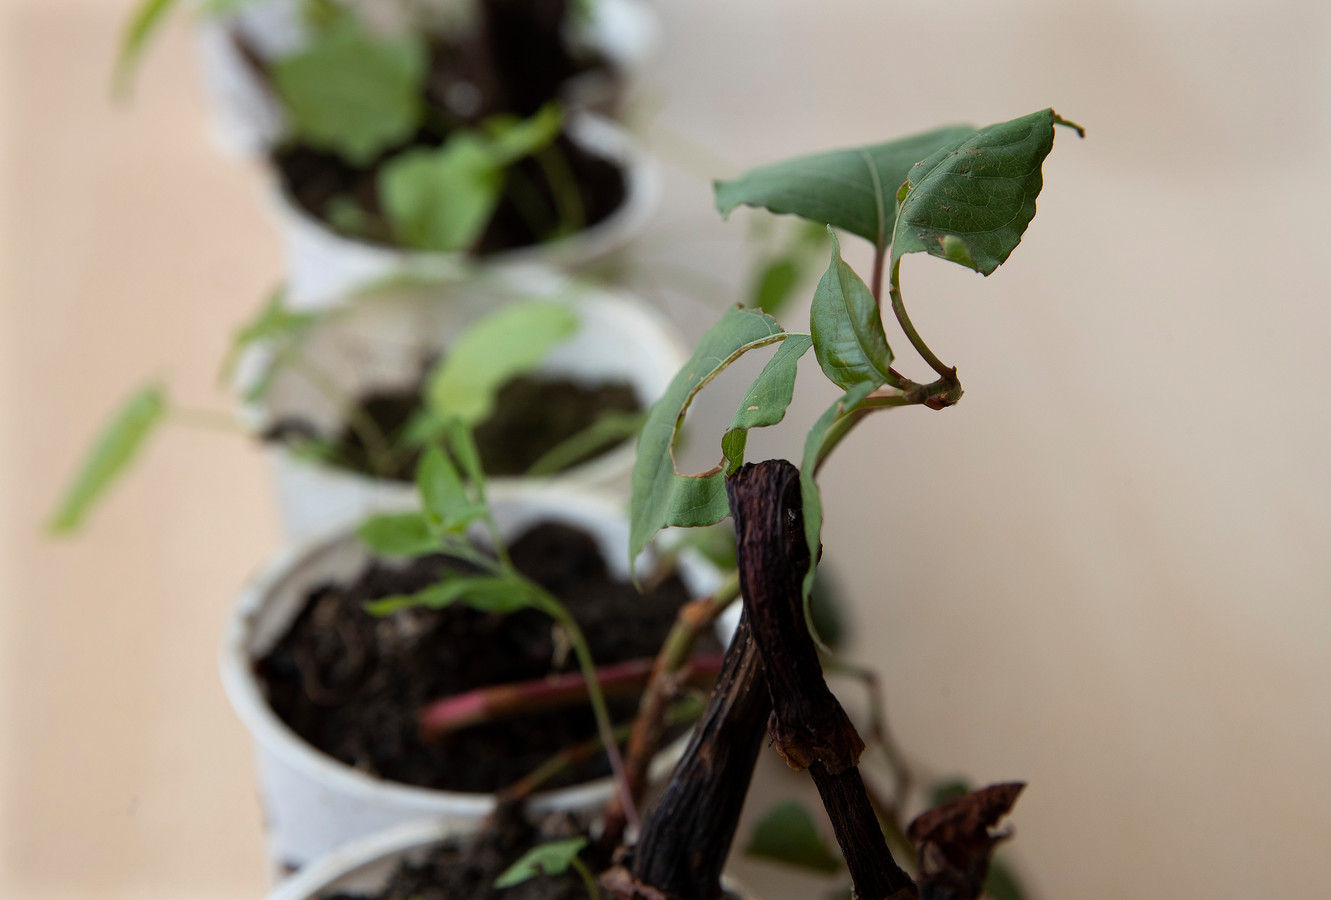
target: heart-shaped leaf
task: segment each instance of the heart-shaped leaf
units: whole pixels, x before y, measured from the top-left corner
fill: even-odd
[[[971,126],[951,126],[875,145],[814,154],[753,169],[738,178],[714,183],[716,207],[726,217],[739,205],[766,208],[774,213],[796,215],[813,222],[845,229],[885,248],[893,229],[897,190],[914,164],[973,131]]]
[[[691,400],[709,381],[747,351],[788,337],[774,318],[758,310],[733,307],[701,337],[690,360],[679,371],[661,398],[652,407],[639,439],[632,479],[630,565],[660,529],[671,526],[695,527],[714,524],[730,514],[721,465],[697,475],[681,475],[674,469],[673,445]]]
[[[982,129],[957,139],[911,167],[907,180],[899,186],[900,209],[894,231],[892,269],[904,254],[923,251],[966,266],[987,275],[1004,262],[1017,245],[1036,211],[1036,199],[1042,187],[1041,165],[1052,148],[1055,123],[1082,130],[1049,109]]]
[[[836,236],[832,232],[832,251],[830,264],[816,290],[811,310],[811,327],[814,349],[821,368],[828,378],[845,391],[865,381],[881,386],[893,378],[889,372],[893,357],[885,336],[878,305],[868,287],[842,258]]]

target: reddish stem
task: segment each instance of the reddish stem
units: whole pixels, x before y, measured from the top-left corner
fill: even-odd
[[[417,715],[421,738],[428,742],[473,725],[532,712],[585,703],[588,697],[587,683],[581,672],[571,672],[525,681],[489,686],[438,700],[423,707]],[[597,678],[606,696],[630,695],[641,691],[646,685],[655,661],[650,658],[613,664],[597,669]],[[697,655],[690,660],[690,677],[705,682],[714,679],[721,666],[721,656],[714,655]]]

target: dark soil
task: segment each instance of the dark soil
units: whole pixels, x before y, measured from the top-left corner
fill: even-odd
[[[586,900],[586,889],[578,875],[571,869],[561,876],[540,876],[501,891],[493,887],[495,880],[530,849],[540,843],[576,837],[584,833],[564,816],[550,817],[541,829],[533,826],[515,809],[507,808],[494,818],[486,830],[470,838],[442,843],[418,864],[403,862],[394,872],[386,885],[372,900],[465,900]],[[608,861],[594,860],[595,848],[591,845],[580,854],[594,872],[607,867]],[[371,900],[363,895],[338,893],[322,900]]]
[[[590,386],[568,379],[544,379],[522,374],[509,381],[497,392],[494,412],[473,432],[486,474],[493,476],[522,476],[547,452],[592,425],[602,414],[618,412],[631,413],[641,409],[632,387],[622,381]],[[408,390],[375,393],[359,399],[359,405],[375,422],[391,444],[421,407],[421,386]],[[407,481],[414,479],[419,453],[399,453],[396,468],[389,474],[375,472],[368,449],[355,429],[347,427],[335,438],[333,460],[340,466],[365,474]],[[306,421],[290,417],[273,424],[264,435],[265,440],[275,442],[291,440],[297,443],[314,435],[316,430]],[[569,464],[576,465],[601,455],[620,445],[616,443],[600,447]]]
[[[273,651],[254,663],[274,711],[300,736],[325,753],[366,772],[399,782],[439,789],[489,792],[509,785],[564,748],[597,734],[590,707],[576,707],[475,726],[435,744],[424,744],[417,732],[416,713],[424,703],[487,685],[539,677],[552,671],[577,671],[573,653],[560,653],[550,618],[532,609],[507,616],[483,613],[458,605],[440,610],[408,609],[377,620],[363,611],[365,601],[425,588],[445,569],[466,570],[467,565],[441,555],[416,560],[401,570],[374,563],[351,585],[325,585],[311,592],[306,607]],[[673,574],[646,595],[609,575],[594,540],[579,530],[549,523],[535,527],[509,547],[516,566],[564,602],[585,633],[598,664],[654,657],[688,595],[681,581]],[[587,780],[609,773],[603,754],[550,786]],[[610,701],[613,719],[627,722],[636,710],[637,697]]]

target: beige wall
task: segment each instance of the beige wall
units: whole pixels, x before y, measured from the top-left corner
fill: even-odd
[[[1085,142],[1060,132],[1036,221],[1010,263],[987,281],[934,260],[908,259],[903,279],[917,324],[968,385],[964,403],[941,415],[912,409],[870,424],[846,447],[826,482],[829,554],[855,597],[856,655],[884,672],[897,733],[929,770],[1031,781],[1018,809],[1016,854],[1047,898],[1316,897],[1331,877],[1323,846],[1331,828],[1331,553],[1331,436],[1325,358],[1331,323],[1327,211],[1331,204],[1331,12],[1317,2],[1119,2],[677,1],[663,6],[669,47],[649,96],[663,127],[741,165],[961,120],[992,122],[1050,105],[1089,127]],[[151,56],[134,106],[110,108],[105,83],[124,0],[4,0],[0,5],[0,390],[0,642],[0,897],[258,897],[262,886],[259,827],[246,742],[220,695],[213,650],[230,595],[277,541],[261,459],[246,444],[217,435],[168,434],[78,542],[49,544],[35,530],[96,422],[132,383],[160,374],[192,405],[223,405],[212,379],[229,330],[279,275],[278,252],[258,205],[253,174],[219,159],[210,145],[186,39],[179,29]],[[673,166],[662,224],[644,254],[660,274],[683,262],[734,282],[744,224],[715,222],[705,182]],[[816,390],[760,449],[794,453],[798,431],[828,397]],[[674,292],[664,301],[697,332],[716,303]],[[796,780],[766,775],[763,801]],[[663,134],[659,149],[697,161]],[[907,374],[925,374],[897,340]],[[774,899],[783,881],[756,875]]]

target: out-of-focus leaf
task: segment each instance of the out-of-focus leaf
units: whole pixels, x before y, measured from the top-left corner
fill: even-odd
[[[480,611],[508,614],[531,606],[531,591],[521,582],[507,577],[483,576],[450,576],[436,584],[410,595],[395,595],[368,602],[363,607],[371,615],[386,616],[403,609],[419,607],[441,609],[459,602]]]
[[[312,147],[337,153],[353,166],[364,166],[385,151],[406,141],[414,134],[421,121],[428,54],[422,37],[413,34],[379,39],[350,19],[318,33],[310,47],[272,63],[271,80],[281,97],[299,138]]]
[[[733,307],[701,337],[691,358],[674,378],[662,397],[652,407],[639,439],[632,480],[630,555],[631,565],[659,529],[671,526],[697,527],[714,524],[730,514],[721,466],[697,475],[680,475],[674,467],[673,444],[693,397],[720,372],[747,351],[785,339],[787,335],[773,317],[756,310]]]
[[[832,233],[832,252],[829,266],[816,290],[811,311],[811,326],[814,350],[824,374],[845,391],[867,381],[878,387],[887,382],[893,357],[883,329],[878,306],[869,288],[842,259],[838,242]]]
[[[504,166],[537,152],[550,145],[563,128],[564,121],[563,112],[557,103],[548,103],[532,116],[524,120],[508,115],[491,116],[483,123],[483,127],[490,140],[490,152],[497,165]]]
[[[542,477],[552,475],[564,470],[602,449],[619,443],[638,434],[646,419],[646,412],[608,412],[597,418],[592,424],[553,447],[532,464],[527,473],[528,477]]]
[[[547,843],[533,848],[505,871],[495,882],[495,887],[501,889],[511,887],[541,875],[563,875],[573,864],[575,859],[588,842],[586,838],[579,837],[571,839]]]
[[[439,448],[431,446],[425,451],[417,468],[416,481],[424,512],[432,518],[438,529],[447,533],[461,533],[472,523],[485,514],[485,508],[472,502],[458,473],[449,459]]]
[[[163,24],[179,0],[143,0],[133,10],[126,24],[116,64],[113,86],[115,94],[122,97],[128,95],[140,60],[147,45]]]
[[[839,150],[806,156],[753,169],[735,180],[715,182],[715,203],[724,216],[740,205],[762,207],[779,214],[793,214],[811,221],[848,230],[884,248],[892,232],[896,193],[912,165],[940,148],[974,131],[970,126],[952,126],[867,147]]]
[[[428,251],[449,252],[469,249],[478,241],[492,217],[501,197],[503,186],[503,171],[495,162],[487,144],[467,132],[452,137],[439,148],[416,148],[399,155],[384,166],[378,177],[379,195],[395,236],[404,245]]]
[[[795,289],[798,285],[802,270],[798,260],[785,256],[768,261],[761,271],[752,290],[749,305],[775,316],[793,298]]]
[[[729,428],[722,437],[722,447],[726,460],[726,473],[731,474],[743,464],[749,429],[774,425],[782,421],[792,400],[799,360],[813,344],[812,336],[801,334],[790,334],[781,344],[777,351],[748,389],[742,400]]]
[[[1026,900],[1027,896],[1026,892],[1013,872],[1001,859],[997,857],[991,860],[989,872],[984,885],[984,895],[992,900]]]
[[[84,461],[48,526],[53,533],[66,534],[77,530],[94,505],[123,473],[144,446],[146,440],[163,421],[168,405],[164,390],[159,385],[151,385],[141,389],[124,402],[110,422],[104,427]]]
[[[1052,148],[1056,123],[1082,130],[1049,109],[981,129],[947,143],[910,168],[906,183],[899,183],[900,209],[894,231],[892,258],[893,273],[902,255],[920,251],[961,264],[987,275],[1005,261],[1017,245],[1036,212],[1036,199],[1043,185],[1041,165]]]
[[[221,368],[220,379],[225,382],[230,380],[234,373],[236,364],[245,350],[259,342],[285,342],[294,340],[302,335],[321,318],[318,312],[294,312],[285,306],[286,296],[284,286],[278,286],[271,291],[265,303],[256,316],[237,330]]]
[[[842,859],[831,851],[806,809],[798,801],[789,801],[772,808],[755,826],[750,842],[745,851],[746,855],[762,858],[827,874],[834,874],[842,868]]]
[[[415,557],[437,552],[440,548],[440,539],[427,514],[418,512],[374,516],[362,523],[358,529],[358,535],[364,544],[376,555],[390,557]]]
[[[577,316],[568,305],[550,301],[530,301],[505,307],[474,324],[449,348],[445,357],[430,375],[426,387],[426,403],[431,412],[442,418],[473,426],[490,415],[497,390],[515,375],[534,369],[554,347],[572,335],[578,328]]]

